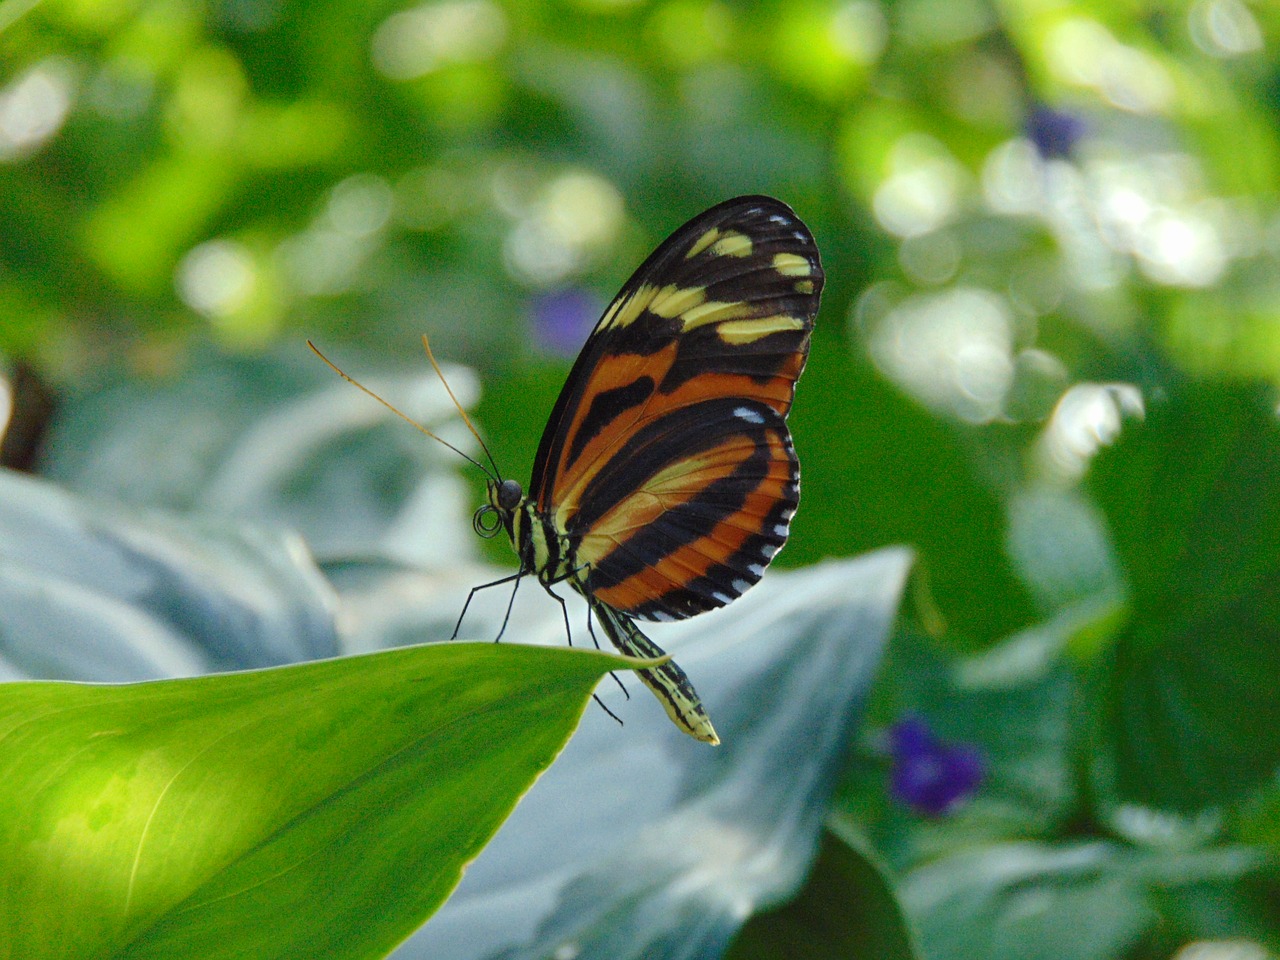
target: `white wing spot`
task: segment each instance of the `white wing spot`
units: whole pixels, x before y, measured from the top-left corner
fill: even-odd
[[[770,222],[778,224],[784,224],[788,223],[788,218],[778,214],[774,214],[769,217]]]
[[[752,585],[752,583],[748,581],[739,579],[734,581],[731,586],[739,595],[749,589]]]
[[[766,561],[771,560],[778,551],[780,547],[777,545],[770,543],[766,543],[761,546],[761,552]],[[786,528],[784,527],[784,535],[785,535]]]
[[[763,576],[765,569],[764,565],[756,564],[748,565],[748,572],[753,576],[758,579]]]
[[[711,593],[712,598],[717,601],[722,605],[726,605],[730,603],[733,598],[719,592]]]
[[[789,530],[788,524],[784,523],[780,523],[774,526],[774,534],[779,537],[784,538],[788,536]]]
[[[744,406],[736,408],[733,412],[736,417],[750,423],[760,424],[764,422],[763,416],[756,410]]]
[[[652,620],[658,622],[673,622],[677,619],[670,614],[662,611],[656,611],[650,615]]]

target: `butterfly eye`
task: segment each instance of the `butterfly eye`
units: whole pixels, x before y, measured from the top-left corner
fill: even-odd
[[[518,505],[523,495],[522,486],[515,480],[505,480],[500,484],[497,495],[498,507],[502,510],[507,511],[514,510]]]
[[[502,527],[503,523],[499,510],[490,504],[485,504],[476,511],[473,517],[473,528],[478,535],[487,539],[496,535]]]

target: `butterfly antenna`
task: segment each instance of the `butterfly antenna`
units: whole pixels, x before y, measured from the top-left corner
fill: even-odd
[[[423,334],[422,340],[425,351],[430,362],[462,418],[484,452],[493,468],[494,474],[500,478],[501,473],[490,451],[464,409],[453,393],[431,349],[427,335]]]
[[[489,475],[489,470],[482,464],[452,444],[432,432],[346,373],[326,357],[312,341],[306,340],[308,347],[328,366],[341,377],[375,400],[403,420],[425,435],[441,443]],[[475,430],[467,419],[468,425],[474,434]],[[451,390],[450,397],[454,398]],[[462,416],[466,419],[465,411]]]

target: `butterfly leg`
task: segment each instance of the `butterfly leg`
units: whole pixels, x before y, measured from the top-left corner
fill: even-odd
[[[543,584],[546,591],[560,603],[569,645],[573,646],[570,622],[568,617],[566,600],[551,590],[551,584]],[[609,675],[618,686],[626,699],[630,699],[630,693],[615,672],[611,671]],[[597,649],[601,649],[599,642],[595,635],[592,625],[591,605],[588,603],[588,630]],[[621,720],[600,701],[593,693],[593,697],[607,713],[621,724]],[[569,580],[579,571],[575,570],[551,582],[552,584]]]
[[[487,583],[478,586],[471,589],[465,602],[450,640],[456,639],[460,630],[466,613],[473,598],[479,591],[516,580],[525,575],[523,570],[515,574]]]
[[[602,649],[594,630],[593,621],[593,605],[588,603],[588,630],[592,640],[597,650]],[[621,680],[616,672],[611,671],[609,675],[618,686],[623,694],[625,699],[630,700],[630,695],[629,691]]]
[[[585,597],[589,594],[581,576],[590,569],[589,565],[583,564],[569,570],[551,582],[553,584],[568,581],[580,595]],[[593,604],[588,603],[588,631],[597,650],[602,649],[594,631],[592,611]],[[566,631],[569,631],[566,611]],[[566,606],[561,600],[562,609]],[[557,600],[561,599],[557,595]]]
[[[597,694],[593,693],[592,698],[608,716],[615,720],[621,726],[625,726],[621,718],[619,717],[607,707]],[[614,676],[611,672],[610,676]]]
[[[505,631],[509,622],[513,608],[515,599],[524,571],[523,570],[514,577],[514,586],[509,600],[507,609],[502,624],[498,633],[494,640],[495,643],[499,642]]]
[[[543,584],[545,591],[558,602],[561,608],[566,632],[567,641],[569,646],[573,646],[571,627],[567,610],[567,604],[564,598],[552,590],[551,584]]]
[[[597,650],[602,649],[594,631],[592,606],[588,603],[588,630],[592,640]]]

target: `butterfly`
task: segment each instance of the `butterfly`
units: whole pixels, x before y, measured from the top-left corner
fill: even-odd
[[[336,367],[308,340],[310,348],[338,374],[487,473],[486,500],[473,517],[475,532],[488,538],[505,531],[521,563],[516,574],[471,590],[459,622],[479,589],[532,575],[565,607],[554,586],[564,583],[587,599],[589,612],[618,651],[637,658],[662,659],[667,654],[642,632],[635,621],[676,621],[724,606],[758,582],[785,541],[799,500],[799,464],[785,420],[807,355],[824,279],[814,236],[787,205],[766,196],[744,196],[716,205],[678,228],[637,269],[599,320],[569,373],[542,435],[527,492],[517,481],[503,478],[462,406],[454,403],[488,457],[489,468],[416,423]],[[704,743],[720,741],[686,672],[669,659],[636,672],[679,728]],[[448,391],[448,385],[424,337],[428,356]]]
[[[716,205],[678,228],[637,269],[599,320],[573,366],[542,434],[527,491],[516,481],[489,477],[486,502],[473,517],[476,531],[489,537],[504,530],[520,560],[520,575],[534,575],[547,590],[563,582],[585,598],[595,619],[618,651],[634,657],[661,658],[666,654],[641,631],[635,621],[676,621],[724,606],[754,585],[785,542],[799,498],[799,463],[785,422],[807,354],[824,278],[813,235],[788,206],[767,196],[744,196]],[[678,727],[701,741],[720,742],[690,679],[670,661],[636,671]]]

